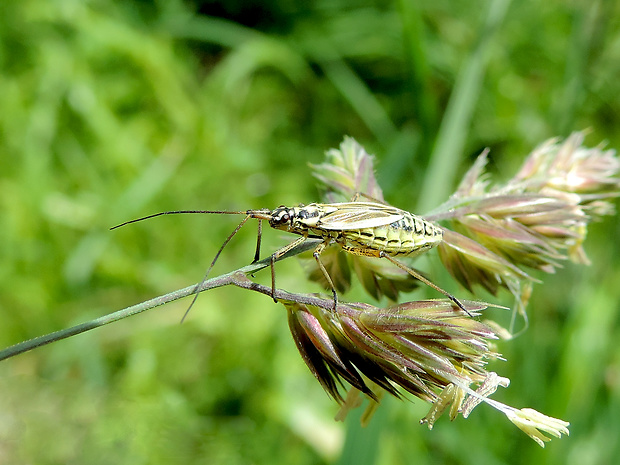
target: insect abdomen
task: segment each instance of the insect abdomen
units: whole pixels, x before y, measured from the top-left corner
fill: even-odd
[[[383,251],[391,256],[406,255],[415,255],[435,247],[442,241],[443,235],[442,230],[433,224],[413,215],[406,213],[402,219],[388,225],[377,227],[343,231],[338,242],[350,252],[371,256],[379,256],[379,252]],[[361,249],[366,249],[363,254]]]

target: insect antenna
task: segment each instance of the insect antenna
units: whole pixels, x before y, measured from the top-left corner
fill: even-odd
[[[262,231],[262,220],[269,220],[271,217],[271,212],[267,209],[261,210],[234,211],[216,210],[187,210],[167,211],[161,212],[130,220],[110,228],[112,230],[119,228],[123,226],[164,215],[179,214],[228,214],[232,215],[239,214],[247,215],[226,239],[216,254],[208,268],[202,280],[195,286],[193,299],[183,316],[180,323],[182,323],[197,300],[199,289],[206,281],[211,271],[222,252],[226,246],[247,221],[251,218],[258,219],[258,230],[256,250],[253,263],[259,261]]]
[[[157,217],[159,216],[175,214],[243,214],[250,215],[251,218],[254,213],[262,213],[259,211],[220,211],[198,210],[180,210],[176,211],[166,211],[153,214],[135,219],[127,221],[123,223],[117,225],[110,228],[110,230],[116,229],[126,225]]]
[[[216,254],[214,258],[208,268],[202,280],[195,287],[193,292],[194,296],[189,306],[181,319],[181,323],[183,323],[189,312],[195,303],[198,297],[200,288],[206,281],[211,271],[222,252],[226,246],[230,241],[249,219],[253,217],[249,213],[237,226],[233,231],[226,239]],[[260,232],[259,234],[258,245],[256,254],[259,255],[260,237]],[[259,218],[259,225],[261,220]]]

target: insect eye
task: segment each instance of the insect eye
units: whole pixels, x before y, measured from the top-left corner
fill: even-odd
[[[285,209],[278,209],[272,214],[272,218],[270,222],[271,225],[281,225],[289,222],[291,218],[291,216],[289,212]]]

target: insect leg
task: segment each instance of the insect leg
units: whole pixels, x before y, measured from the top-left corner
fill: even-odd
[[[275,263],[277,259],[278,259],[291,250],[302,243],[307,239],[305,236],[302,236],[285,246],[279,249],[272,254],[270,264],[271,270],[272,292],[272,298],[277,304],[277,300],[275,296],[276,285],[275,284]]]
[[[253,261],[251,263],[253,264],[259,261],[260,257],[260,250],[262,235],[262,219],[259,218],[258,221],[257,242],[255,254]]]
[[[381,251],[379,256],[387,259],[397,266],[428,286],[443,294],[456,304],[458,307],[471,317],[473,316],[463,305],[458,299],[451,294],[436,285],[416,271],[395,259],[387,254],[383,251]]]
[[[334,311],[336,311],[337,305],[337,293],[335,287],[331,278],[325,267],[320,259],[320,255],[326,247],[327,243],[325,241],[318,244],[313,253],[313,255],[319,267],[331,288],[333,294],[334,306]]]

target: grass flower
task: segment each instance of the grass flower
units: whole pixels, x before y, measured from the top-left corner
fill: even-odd
[[[448,220],[450,229],[446,229],[443,242],[439,247],[440,258],[448,270],[464,287],[473,292],[476,284],[494,294],[502,287],[509,289],[517,299],[517,309],[525,316],[525,305],[533,278],[526,272],[528,268],[553,273],[565,259],[582,264],[590,263],[582,247],[589,222],[601,216],[614,213],[613,206],[609,200],[619,194],[620,180],[617,176],[620,163],[613,150],[582,147],[584,133],[575,133],[563,142],[553,139],[542,144],[529,155],[516,175],[506,183],[491,186],[484,171],[488,154],[484,151],[464,178],[454,195],[444,204],[425,217],[433,221]]]
[[[362,418],[362,424],[368,423],[384,392],[400,398],[403,391],[432,404],[430,411],[421,421],[432,428],[436,420],[447,410],[452,420],[460,413],[466,418],[478,403],[487,403],[502,412],[517,426],[542,446],[550,439],[543,432],[558,437],[568,433],[566,422],[543,415],[531,409],[518,410],[488,398],[500,386],[507,386],[510,381],[486,370],[487,361],[501,357],[490,348],[489,342],[498,337],[490,327],[470,317],[448,299],[417,301],[381,308],[362,303],[343,303],[334,311],[329,309],[329,301],[322,307],[293,300],[283,301],[287,309],[289,326],[296,344],[307,366],[330,396],[341,404],[341,409],[336,418],[343,421],[349,411],[362,403],[359,394],[364,394],[371,400]],[[477,317],[490,304],[464,300],[467,310]],[[345,398],[340,391],[346,382],[352,387]]]
[[[383,309],[362,303],[343,303],[334,311],[292,301],[284,302],[288,311],[290,328],[296,343],[307,365],[332,398],[340,402],[344,400],[339,389],[343,380],[375,401],[379,397],[372,387],[379,387],[399,398],[399,387],[425,401],[434,402],[438,397],[436,390],[451,384],[467,385],[484,380],[486,360],[499,356],[489,349],[488,340],[497,337],[489,327],[465,314],[449,300],[424,300],[391,306]],[[484,303],[465,301],[468,311],[475,315],[488,306]]]

